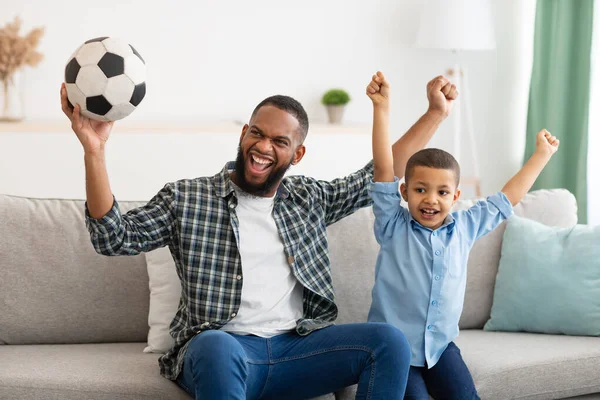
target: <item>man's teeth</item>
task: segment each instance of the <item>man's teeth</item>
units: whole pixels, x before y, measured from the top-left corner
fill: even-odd
[[[253,160],[257,163],[263,165],[267,165],[273,163],[269,160],[263,159],[258,157],[254,155],[252,155]]]

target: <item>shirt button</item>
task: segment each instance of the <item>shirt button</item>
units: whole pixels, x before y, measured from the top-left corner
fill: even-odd
[[[437,236],[437,232],[434,231],[432,234],[433,236]]]
[[[236,278],[238,281],[242,279],[242,276],[241,275],[237,275]]]
[[[435,253],[435,255],[439,256],[441,253],[441,251],[440,250],[436,250]]]
[[[208,322],[203,322],[205,323],[201,324],[201,327],[205,328],[209,326],[211,324]]]
[[[434,299],[431,303],[434,307],[437,303]]]
[[[427,328],[427,330],[430,330],[434,327],[432,325],[428,325]]]
[[[231,317],[235,317],[237,315],[235,312],[231,314]]]
[[[437,280],[441,279],[440,278],[439,274],[438,276],[437,274],[434,279]]]
[[[229,207],[230,209],[234,209],[235,207],[235,203],[234,205],[233,203],[229,205]]]
[[[293,264],[295,260],[294,261],[294,257],[290,256],[287,258],[288,264]]]

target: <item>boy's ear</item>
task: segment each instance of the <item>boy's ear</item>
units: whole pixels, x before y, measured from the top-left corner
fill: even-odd
[[[457,189],[454,195],[453,202],[453,206],[456,202],[460,197],[461,191],[458,189]]]
[[[407,187],[405,183],[402,183],[400,187],[400,191],[403,199],[407,202],[408,201],[407,192]]]

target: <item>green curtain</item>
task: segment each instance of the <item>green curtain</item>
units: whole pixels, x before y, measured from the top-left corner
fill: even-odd
[[[588,119],[590,91],[590,69],[593,20],[593,0],[538,0],[536,7],[534,45],[534,54],[527,121],[527,138],[525,154],[525,161],[529,158],[535,149],[535,136],[542,128],[546,128],[561,141],[559,152],[555,154],[534,185],[533,189],[566,188],[577,197],[579,223],[587,223],[587,165]]]

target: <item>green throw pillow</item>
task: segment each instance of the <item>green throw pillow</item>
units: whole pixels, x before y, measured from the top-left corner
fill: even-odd
[[[507,227],[504,234],[499,269],[496,281],[490,320],[484,326],[485,331],[520,331],[553,334],[600,336],[600,226],[577,225],[571,228],[562,228],[550,227],[534,221],[514,216],[508,220]]]

